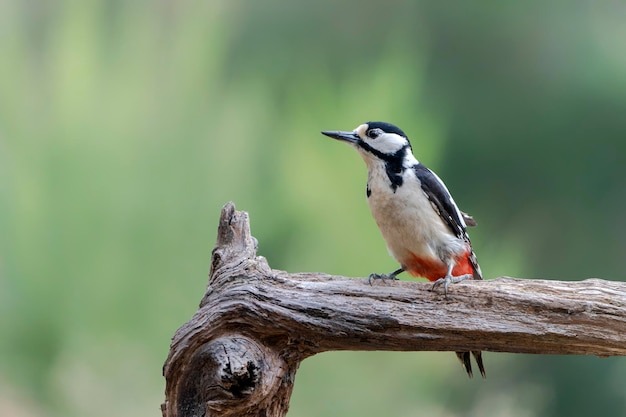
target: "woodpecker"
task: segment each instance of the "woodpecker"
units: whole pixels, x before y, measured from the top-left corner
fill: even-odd
[[[459,209],[442,180],[433,172],[415,158],[407,135],[395,125],[384,122],[366,122],[352,131],[321,131],[323,135],[348,143],[357,150],[367,165],[368,175],[366,190],[368,205],[386,243],[389,253],[400,264],[400,268],[388,274],[373,273],[369,277],[370,285],[373,280],[398,280],[397,275],[405,271],[414,276],[424,277],[433,282],[433,290],[441,284],[447,297],[448,285],[468,279],[482,280],[482,274],[466,230],[468,226],[476,226],[474,219]],[[456,352],[458,357],[469,377],[473,377],[469,352]],[[472,351],[481,375],[485,378],[485,372],[480,351]]]

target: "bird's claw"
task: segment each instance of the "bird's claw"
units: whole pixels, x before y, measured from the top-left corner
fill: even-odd
[[[373,280],[382,280],[383,282],[387,280],[400,280],[395,275],[391,274],[383,274],[373,273],[369,275],[368,280],[368,284],[372,285]]]
[[[447,298],[447,293],[448,287],[452,282],[452,284],[461,282],[468,279],[472,279],[472,274],[465,274],[467,275],[455,276],[448,275],[435,281],[431,287],[431,291],[433,291],[439,286],[443,284],[444,288],[444,297]]]

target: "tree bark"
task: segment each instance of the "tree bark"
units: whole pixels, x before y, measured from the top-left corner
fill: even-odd
[[[577,282],[500,278],[483,281],[465,281],[450,287],[447,298],[440,292],[431,292],[431,283],[401,281],[368,283],[367,279],[356,279],[317,273],[290,273],[271,269],[263,257],[256,256],[257,241],[250,235],[248,213],[237,211],[231,202],[222,209],[216,246],[213,251],[208,287],[196,314],[175,333],[163,371],[166,379],[165,401],[162,405],[163,417],[222,416],[284,416],[287,412],[296,372],[302,360],[317,353],[332,350],[459,351],[475,350],[543,354],[572,354],[605,356],[626,355],[626,283],[593,279]]]

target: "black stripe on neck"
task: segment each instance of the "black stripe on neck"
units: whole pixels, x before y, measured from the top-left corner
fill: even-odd
[[[385,171],[391,183],[392,190],[394,191],[403,184],[403,177],[402,175],[404,170],[403,163],[404,158],[408,149],[410,149],[410,144],[405,145],[392,154],[386,154],[372,147],[368,144],[360,140],[359,146],[380,159],[385,162]]]

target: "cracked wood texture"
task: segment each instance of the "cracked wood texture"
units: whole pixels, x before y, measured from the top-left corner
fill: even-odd
[[[501,278],[482,281],[467,281],[451,286],[447,300],[440,292],[430,292],[430,283],[401,281],[368,283],[367,279],[356,279],[317,273],[290,273],[271,269],[264,258],[256,255],[257,242],[251,235],[248,215],[229,203],[222,209],[216,246],[213,251],[208,287],[196,314],[175,333],[163,371],[166,379],[165,401],[161,406],[163,417],[218,416],[284,416],[287,412],[296,372],[301,361],[314,354],[331,350],[458,351],[476,350],[519,353],[596,355],[601,357],[626,354],[626,283],[593,279],[577,282]]]

